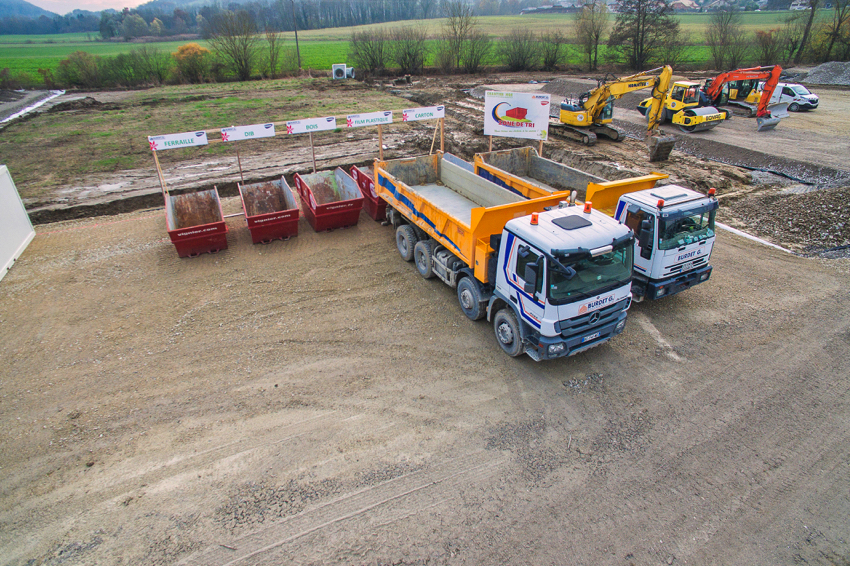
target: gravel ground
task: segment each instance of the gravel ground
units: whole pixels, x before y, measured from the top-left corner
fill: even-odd
[[[810,70],[805,77],[799,81],[807,84],[824,85],[850,85],[850,62],[842,62],[832,61],[820,65]]]

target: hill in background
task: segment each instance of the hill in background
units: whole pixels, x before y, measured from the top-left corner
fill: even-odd
[[[43,15],[51,18],[58,15],[54,13],[43,9],[23,0],[0,0],[0,18],[13,17],[37,18]]]

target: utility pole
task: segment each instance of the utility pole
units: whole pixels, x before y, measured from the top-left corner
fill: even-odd
[[[298,40],[297,29],[297,21],[295,9],[295,4],[294,0],[291,0],[292,6],[293,20],[293,24],[295,32],[296,51],[297,55],[299,74],[301,70],[301,65],[300,52]]]

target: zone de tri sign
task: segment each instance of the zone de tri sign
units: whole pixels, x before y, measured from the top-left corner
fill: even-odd
[[[490,136],[511,137],[529,139],[546,140],[548,136],[550,94],[537,93],[519,93],[487,91],[485,97],[484,134]]]

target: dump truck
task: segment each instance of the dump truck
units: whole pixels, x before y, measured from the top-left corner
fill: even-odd
[[[666,179],[669,175],[657,173],[620,180],[608,181],[597,176],[539,156],[534,148],[527,147],[479,154],[474,155],[474,170],[476,174],[519,195],[561,194],[565,191],[572,191],[571,198],[579,202],[584,201],[631,229],[636,235],[634,254],[632,292],[636,302],[670,296],[708,280],[713,270],[709,262],[715,239],[715,217],[718,204],[714,189],[709,190],[708,195],[674,184],[655,186],[658,181]]]
[[[567,204],[568,192],[554,192],[528,199],[475,175],[470,164],[442,151],[429,156],[374,162],[375,187],[380,198],[387,202],[387,222],[395,227],[397,249],[404,260],[414,261],[417,271],[426,279],[436,277],[455,289],[462,312],[472,320],[488,318],[503,351],[514,358],[524,353],[537,361],[573,355],[603,343],[623,331],[631,301],[630,284],[634,250],[632,230],[598,211]]]

